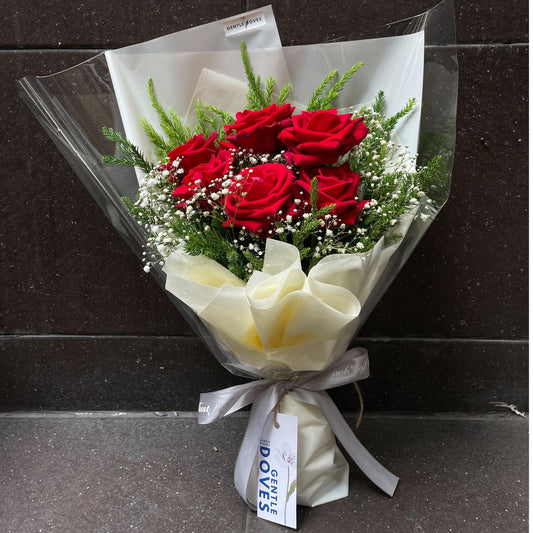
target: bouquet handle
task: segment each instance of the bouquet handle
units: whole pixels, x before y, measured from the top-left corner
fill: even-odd
[[[394,494],[399,478],[382,466],[364,447],[355,436],[337,408],[325,390],[354,382],[369,376],[367,350],[362,348],[354,348],[344,353],[336,362],[320,372],[291,380],[264,379],[243,384],[219,391],[201,394],[199,408],[199,424],[207,424],[213,422],[252,403],[250,418],[236,462],[234,478],[236,487],[243,500],[250,504],[246,497],[248,481],[253,468],[261,434],[267,417],[286,393],[298,401],[317,406],[321,411],[344,448],[357,465],[373,483],[390,496]]]

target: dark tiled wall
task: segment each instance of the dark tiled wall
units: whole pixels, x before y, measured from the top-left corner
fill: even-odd
[[[97,51],[138,42],[261,6],[263,2],[248,1],[129,2],[88,0],[81,4],[51,0],[37,10],[30,0],[5,0],[0,18],[1,109],[3,200],[0,205],[0,267],[2,275],[0,338],[0,409],[120,409],[195,410],[198,393],[240,382],[216,364],[151,277],[145,275],[135,257],[113,229],[16,93],[15,80],[27,75],[52,73],[90,57]],[[490,401],[516,403],[524,410],[527,399],[527,321],[528,67],[528,4],[526,0],[457,1],[455,6],[460,76],[456,159],[450,200],[365,326],[360,343],[370,349],[372,377],[362,384],[369,409],[397,410],[480,411],[491,409]],[[369,27],[417,14],[434,5],[436,0],[369,1],[272,0],[282,38],[289,45],[329,39],[347,33],[352,22]],[[352,392],[344,388],[334,394],[342,409],[354,409]]]

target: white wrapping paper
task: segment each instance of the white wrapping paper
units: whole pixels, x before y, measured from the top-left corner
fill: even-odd
[[[301,268],[298,250],[291,245],[275,240],[267,240],[263,270],[255,272],[246,284],[219,264],[203,256],[190,257],[181,248],[170,255],[165,263],[166,289],[192,309],[207,327],[220,346],[254,371],[257,376],[270,377],[287,373],[323,370],[344,352],[359,327],[362,308],[401,241],[388,247],[383,238],[371,252],[363,254],[334,255],[323,258],[306,276]],[[154,161],[150,145],[140,126],[140,118],[146,118],[155,125],[159,121],[143,93],[148,77],[153,79],[158,99],[165,108],[172,108],[189,124],[194,124],[194,107],[197,99],[232,113],[245,109],[247,87],[238,49],[235,38],[229,43],[220,34],[215,41],[225,43],[213,49],[214,42],[182,48],[178,33],[172,39],[144,44],[141,48],[107,53],[107,58],[127,137]],[[372,101],[380,89],[384,91],[389,115],[398,111],[412,98],[422,100],[424,33],[373,40],[281,48],[274,23],[265,34],[258,30],[255,44],[261,42],[264,50],[254,50],[248,41],[248,52],[255,71],[264,79],[274,75],[278,88],[292,82],[291,103],[308,101],[313,91],[334,68],[343,73],[356,63],[363,61],[365,65],[343,91],[336,105],[340,108],[355,108]],[[348,494],[348,465],[337,446],[331,429],[318,408],[285,395],[280,404],[280,413],[298,415],[298,504],[313,506],[344,497]],[[408,146],[412,154],[417,152],[420,111],[418,106],[407,120],[403,120],[396,132],[399,142]],[[257,477],[253,472],[248,483],[247,498],[252,505],[255,501]],[[399,233],[406,234],[414,215],[405,215]]]
[[[202,256],[192,257],[179,249],[169,257],[164,268],[167,275],[166,289],[192,308],[224,349],[232,353],[242,362],[253,366],[258,375],[267,377],[308,370],[320,371],[330,365],[347,347],[359,327],[361,310],[392,256],[400,245],[401,239],[387,246],[385,236],[371,251],[364,254],[331,255],[324,258],[306,276],[301,269],[298,250],[293,245],[274,240],[267,241],[263,271],[255,271],[247,284],[216,262]],[[331,429],[318,408],[285,396],[280,403],[280,413],[298,416],[298,483],[297,500],[299,505],[314,506],[345,497],[348,492],[348,465],[337,446]],[[247,499],[254,506],[257,483],[257,471],[253,471],[248,482]],[[414,219],[414,214],[405,214],[397,231],[405,235]]]
[[[346,460],[336,444],[335,435],[318,407],[298,401],[286,394],[280,402],[280,413],[296,416],[298,420],[298,463],[297,504],[312,507],[324,504],[348,496],[349,466]],[[247,498],[252,505],[256,505],[257,493],[258,468],[256,464],[249,480],[247,492]]]
[[[270,75],[276,79],[278,90],[289,82],[294,87],[288,101],[299,103],[306,103],[325,76],[335,69],[342,74],[355,64],[364,61],[364,65],[341,93],[337,106],[342,109],[371,102],[380,90],[384,90],[388,115],[396,113],[412,98],[422,102],[424,59],[424,32],[401,36],[368,40],[289,47],[281,48],[277,31],[272,28],[268,32],[264,26],[254,31],[253,47],[248,43],[248,52],[255,72],[265,81]],[[183,118],[192,116],[188,108],[195,103],[195,94],[204,68],[233,80],[232,84],[240,82],[241,92],[237,99],[223,90],[217,96],[210,94],[211,103],[231,112],[246,91],[246,79],[240,57],[240,38],[248,40],[245,34],[228,37],[218,34],[217,46],[210,40],[194,49],[191,44],[181,46],[188,39],[179,33],[116,51],[105,52],[126,135],[148,159],[155,161],[152,146],[139,123],[142,117],[155,125],[159,123],[158,116],[151,106],[146,90],[148,78],[152,78],[159,101],[164,108],[171,108]],[[410,115],[399,124],[396,133],[399,143],[406,145],[413,156],[417,151],[421,107],[417,106]],[[210,24],[195,29],[210,35]],[[264,49],[256,50],[257,44]]]
[[[287,371],[294,372],[322,370],[344,351],[357,330],[362,307],[386,267],[391,256],[401,243],[401,238],[386,247],[384,236],[371,251],[363,254],[330,255],[319,261],[306,276],[301,268],[298,249],[290,244],[271,239],[267,240],[263,270],[254,272],[246,284],[218,263],[203,256],[190,256],[179,248],[168,257],[164,269],[167,276],[166,289],[190,307],[207,326],[221,345],[244,363],[253,366],[258,375]],[[399,229],[394,230],[404,236],[413,220],[413,214],[403,216]]]

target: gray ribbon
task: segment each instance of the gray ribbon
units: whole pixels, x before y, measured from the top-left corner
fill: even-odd
[[[399,478],[386,469],[362,446],[325,390],[354,382],[369,376],[368,354],[365,348],[355,348],[346,352],[325,370],[289,380],[264,379],[250,382],[214,392],[201,394],[200,399],[198,423],[203,424],[211,423],[252,403],[252,407],[249,420],[235,466],[234,481],[239,494],[247,502],[246,491],[249,478],[254,464],[262,430],[268,416],[285,392],[298,401],[318,406],[341,444],[357,465],[374,484],[392,497],[395,491]]]

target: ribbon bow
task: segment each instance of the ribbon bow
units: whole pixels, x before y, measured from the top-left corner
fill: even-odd
[[[348,454],[371,481],[392,498],[399,478],[386,469],[362,446],[325,390],[354,382],[369,376],[368,354],[365,348],[355,348],[346,352],[331,365],[322,371],[292,380],[263,379],[200,395],[198,423],[208,424],[253,403],[248,423],[235,466],[234,481],[240,496],[247,502],[246,492],[248,481],[254,464],[262,430],[268,416],[285,392],[298,401],[318,406],[338,439]]]

